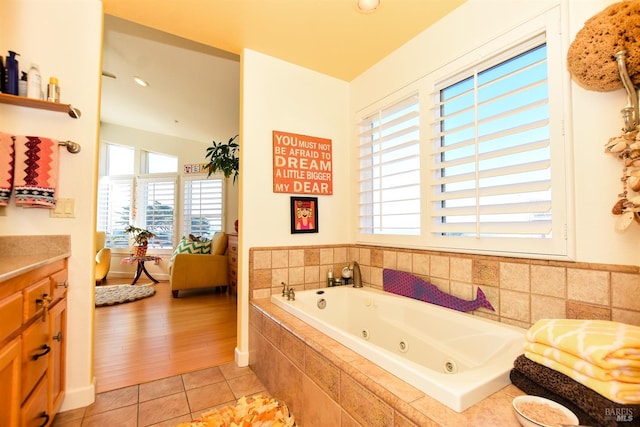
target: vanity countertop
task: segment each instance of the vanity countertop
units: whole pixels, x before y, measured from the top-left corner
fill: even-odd
[[[27,235],[25,236],[0,236],[0,283],[19,275],[42,266],[71,256],[70,245],[70,235]]]

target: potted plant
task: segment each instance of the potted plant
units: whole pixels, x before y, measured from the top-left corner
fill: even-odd
[[[131,225],[128,225],[124,230],[124,232],[129,234],[131,239],[134,243],[134,255],[141,257],[146,255],[148,244],[149,239],[155,237],[155,234],[148,230]]]
[[[204,166],[208,171],[208,176],[218,171],[222,172],[227,179],[232,175],[234,184],[239,174],[239,159],[237,156],[239,149],[239,144],[235,142],[239,135],[235,135],[226,143],[213,141],[211,147],[207,148],[205,157],[208,161]]]

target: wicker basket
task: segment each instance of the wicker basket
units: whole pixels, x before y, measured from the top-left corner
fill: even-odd
[[[143,245],[145,246],[135,246],[134,249],[134,256],[137,257],[142,257],[146,256],[147,249],[147,245]]]

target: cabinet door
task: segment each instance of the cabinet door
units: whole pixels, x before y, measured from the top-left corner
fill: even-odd
[[[19,423],[21,397],[20,399],[21,376],[21,339],[18,337],[0,349],[0,426],[17,426]]]
[[[49,401],[50,405],[49,410],[49,414],[57,414],[63,399],[65,390],[66,360],[66,338],[67,300],[63,299],[52,307],[49,314],[51,325],[50,335],[51,339],[50,343],[51,351],[48,370],[49,384]]]
[[[49,345],[50,340],[49,335],[49,315],[44,315],[42,320],[38,319],[25,330],[22,336],[23,340],[22,359],[23,364],[22,369],[23,386],[22,391],[22,401],[26,398],[36,384],[45,373],[47,369],[49,362],[51,348]]]
[[[52,421],[52,416],[47,411],[47,377],[46,374],[38,384],[22,407],[21,414],[21,427],[40,427],[50,425]]]

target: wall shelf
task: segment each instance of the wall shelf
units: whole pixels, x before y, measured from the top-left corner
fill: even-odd
[[[70,104],[64,104],[29,98],[7,94],[0,93],[0,103],[3,103],[13,105],[23,106],[31,108],[43,109],[53,111],[66,113],[71,117],[75,119],[79,118],[81,114],[80,110],[71,106]]]

